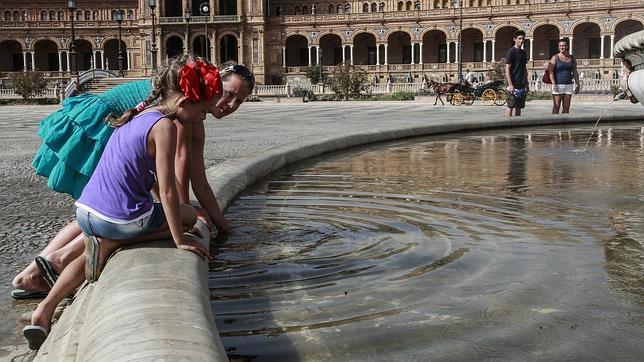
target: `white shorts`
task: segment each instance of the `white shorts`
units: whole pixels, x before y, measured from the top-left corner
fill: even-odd
[[[552,93],[552,94],[559,95],[561,94],[572,95],[574,90],[574,84],[557,84],[555,89],[554,87]]]

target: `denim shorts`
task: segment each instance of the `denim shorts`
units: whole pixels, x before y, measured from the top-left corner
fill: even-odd
[[[84,209],[78,208],[76,214],[78,223],[84,234],[115,240],[125,240],[139,237],[156,231],[164,225],[166,221],[165,215],[161,203],[155,203],[151,214],[143,218],[126,224],[120,224],[107,221]]]

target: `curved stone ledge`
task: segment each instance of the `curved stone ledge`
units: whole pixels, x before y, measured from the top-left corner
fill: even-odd
[[[228,361],[220,340],[209,301],[206,262],[191,253],[175,249],[170,241],[140,244],[120,251],[110,260],[98,282],[82,288],[54,326],[49,337],[36,356],[35,361],[179,361]],[[209,181],[223,209],[242,191],[253,183],[288,164],[325,153],[366,144],[410,137],[465,131],[500,128],[582,123],[595,123],[598,116],[538,117],[504,118],[492,121],[446,121],[435,125],[416,127],[385,127],[379,130],[357,131],[338,138],[327,138],[312,142],[296,142],[271,149],[260,155],[233,159],[207,170]],[[642,120],[644,115],[635,113],[631,116],[603,116],[602,122]],[[198,224],[202,234],[208,235],[204,224]]]

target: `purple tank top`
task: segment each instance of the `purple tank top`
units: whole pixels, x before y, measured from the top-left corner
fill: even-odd
[[[155,160],[147,154],[147,137],[152,127],[165,115],[160,112],[154,111],[135,116],[131,121],[116,129],[107,144],[99,162],[95,170],[77,202],[76,206],[91,212],[105,220],[120,223],[130,222],[146,216],[152,209],[153,203],[150,191],[156,180],[156,167]]]

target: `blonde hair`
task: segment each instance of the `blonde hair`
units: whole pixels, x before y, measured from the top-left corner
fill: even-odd
[[[177,95],[184,95],[179,83],[181,70],[187,63],[195,61],[201,58],[190,55],[184,54],[168,60],[165,66],[160,69],[157,75],[152,82],[152,92],[150,96],[142,102],[142,107],[138,106],[127,111],[120,117],[110,122],[113,127],[119,127],[129,122],[130,120],[144,109],[156,102],[164,104],[158,109],[170,118],[174,117],[180,98],[174,97],[176,101],[170,104],[165,103],[170,98]]]

